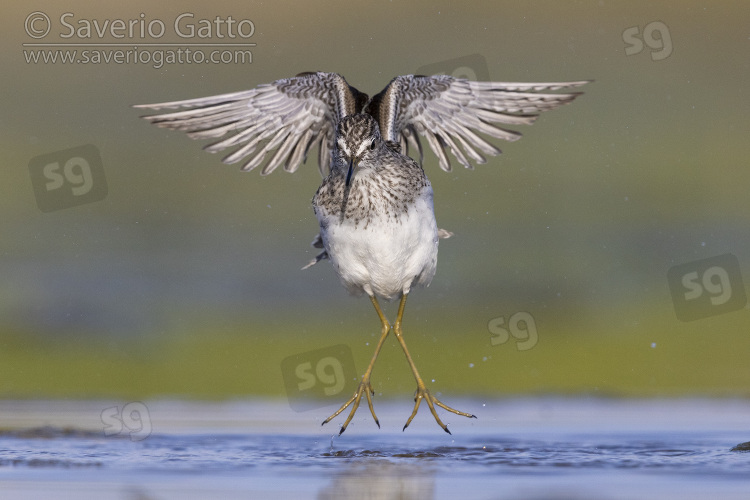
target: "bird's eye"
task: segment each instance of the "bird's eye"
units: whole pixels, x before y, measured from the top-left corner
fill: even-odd
[[[373,140],[370,145],[370,150],[373,151],[376,149],[376,144]]]

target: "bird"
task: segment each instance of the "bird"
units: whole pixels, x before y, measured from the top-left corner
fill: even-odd
[[[311,202],[320,227],[312,245],[322,250],[304,269],[328,258],[346,290],[355,296],[368,295],[381,323],[381,333],[374,353],[353,395],[321,424],[325,425],[350,408],[338,434],[343,435],[365,396],[375,424],[381,427],[372,402],[374,391],[370,379],[378,355],[391,330],[402,348],[417,385],[413,410],[402,430],[408,428],[424,400],[439,427],[451,434],[434,407],[462,417],[477,418],[473,414],[455,409],[438,400],[427,388],[406,346],[402,326],[406,301],[413,288],[429,286],[436,272],[439,240],[450,237],[453,233],[438,228],[434,213],[433,190],[423,168],[425,154],[419,136],[424,137],[443,171],[453,170],[448,152],[464,167],[470,169],[502,151],[483,136],[508,141],[518,140],[522,135],[501,125],[531,125],[540,113],[571,102],[582,93],[570,90],[586,84],[591,80],[544,83],[479,82],[446,75],[405,75],[394,77],[382,91],[371,97],[351,86],[341,74],[330,72],[306,72],[243,91],[193,99],[133,106],[160,112],[142,117],[158,127],[186,132],[191,139],[213,139],[203,149],[212,153],[233,148],[222,160],[229,165],[243,161],[241,169],[248,172],[262,165],[260,175],[268,175],[281,166],[288,172],[294,172],[305,162],[311,150],[318,148],[318,168],[323,179]],[[399,300],[396,319],[391,325],[378,300]]]

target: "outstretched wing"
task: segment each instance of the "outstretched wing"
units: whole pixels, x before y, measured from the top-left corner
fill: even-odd
[[[157,126],[186,132],[192,139],[222,138],[204,148],[211,153],[231,148],[237,148],[222,160],[226,163],[236,163],[246,158],[241,170],[249,171],[262,164],[267,154],[275,150],[275,154],[262,170],[261,175],[267,175],[283,163],[285,171],[294,172],[306,158],[309,150],[319,145],[319,169],[324,177],[328,173],[336,123],[343,117],[361,110],[368,97],[347,84],[343,77],[335,73],[307,73],[261,85],[251,90],[203,98],[135,106],[157,110],[178,108],[179,111],[143,117]]]
[[[387,87],[373,98],[367,109],[378,121],[382,135],[387,140],[401,145],[402,151],[407,153],[410,145],[418,150],[421,165],[423,153],[418,135],[424,136],[433,152],[437,155],[440,167],[447,172],[451,170],[450,161],[445,151],[446,145],[460,163],[467,168],[473,168],[470,160],[483,165],[486,161],[485,155],[496,155],[502,153],[498,148],[481,137],[477,132],[500,140],[515,141],[521,137],[520,133],[503,128],[495,124],[530,125],[541,112],[554,109],[575,99],[580,93],[550,93],[554,91],[585,85],[588,81],[553,83],[522,83],[476,82],[445,75],[427,76],[406,75],[394,78]]]

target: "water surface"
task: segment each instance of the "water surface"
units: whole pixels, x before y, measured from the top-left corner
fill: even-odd
[[[147,499],[240,498],[529,498],[607,498],[747,498],[750,487],[750,453],[730,451],[733,446],[750,440],[750,402],[738,400],[644,400],[543,398],[531,399],[456,401],[457,406],[477,412],[479,420],[464,420],[446,414],[453,436],[443,433],[424,410],[404,433],[399,430],[409,413],[409,401],[375,401],[382,427],[379,431],[364,408],[342,436],[336,436],[338,420],[321,428],[320,423],[331,410],[327,407],[295,414],[284,401],[243,401],[224,403],[199,403],[175,401],[145,401],[125,408],[140,410],[142,415],[118,415],[125,424],[117,434],[106,416],[128,402],[96,401],[7,401],[0,403],[0,490],[3,498]]]

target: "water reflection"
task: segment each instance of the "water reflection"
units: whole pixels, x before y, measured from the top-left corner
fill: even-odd
[[[432,470],[422,466],[404,463],[396,464],[381,460],[367,460],[350,464],[345,470],[334,476],[331,484],[324,487],[318,494],[318,500],[331,500],[356,498],[372,500],[391,500],[430,499],[434,498],[434,479]]]

